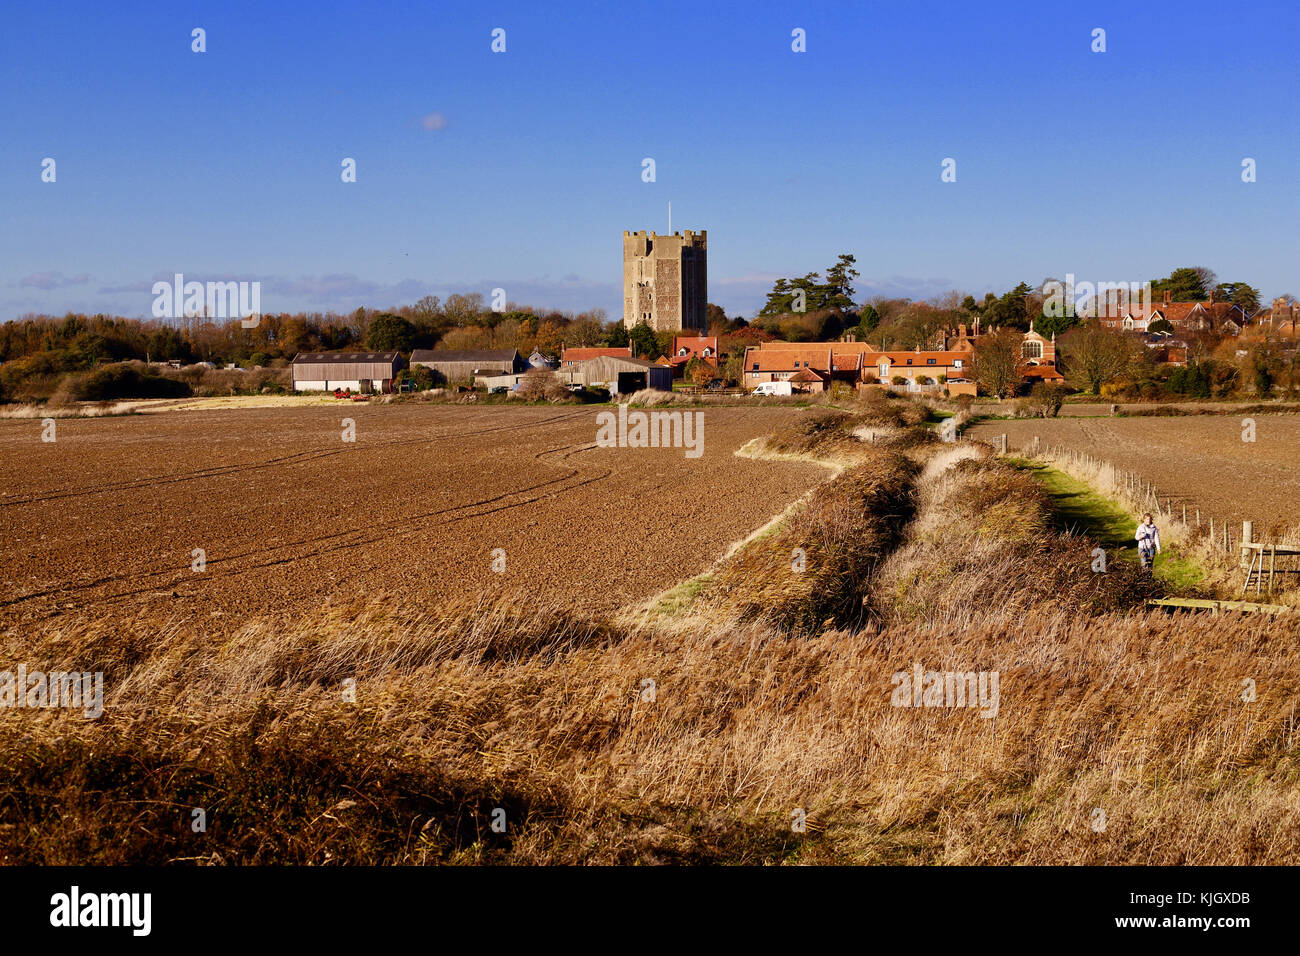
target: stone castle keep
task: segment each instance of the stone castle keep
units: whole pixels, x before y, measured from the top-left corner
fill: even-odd
[[[707,331],[707,230],[698,232],[688,231],[661,236],[643,231],[623,233],[623,320],[628,330],[643,321],[654,331],[681,330]]]

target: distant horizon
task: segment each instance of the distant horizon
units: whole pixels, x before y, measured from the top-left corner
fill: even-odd
[[[365,303],[346,310],[312,307],[296,309],[263,308],[260,314],[277,314],[302,315],[311,314],[332,315],[345,318],[355,312],[358,307],[374,312],[394,311],[413,306],[425,295],[434,295],[444,302],[449,295],[481,295],[485,304],[491,300],[492,288],[449,287],[442,291],[431,289],[404,301],[390,302],[384,305]],[[880,292],[864,295],[864,287],[880,285],[859,278],[855,283],[855,302],[859,307],[878,299],[909,299],[914,302],[933,302],[948,295],[972,296],[980,303],[988,292],[999,296],[1015,287],[1015,282],[1009,288],[976,290],[948,288],[923,296],[909,295],[904,292]],[[72,308],[59,312],[34,312],[3,319],[4,323],[21,321],[42,316],[57,319],[69,314],[93,315],[102,314],[124,319],[179,322],[187,319],[206,317],[155,316],[146,311],[142,314],[129,314],[98,309]],[[605,307],[598,305],[563,306],[545,302],[517,302],[511,299],[506,309],[494,311],[531,310],[539,314],[554,312],[574,314],[589,313]],[[723,308],[729,318],[753,321],[774,281],[775,276],[759,295],[759,302],[751,310],[742,312],[725,307],[710,294],[709,303]],[[1278,297],[1292,293],[1282,292],[1272,295],[1260,290],[1259,308],[1268,308]],[[152,291],[156,283],[172,281],[174,274],[160,276],[148,283],[148,298],[151,303],[154,298]],[[622,321],[621,310],[606,309],[605,322]],[[1078,292],[1078,283],[1069,289],[1076,293],[1076,301],[1082,303],[1087,296]],[[1043,292],[1043,285],[1050,280],[1046,277],[1037,284],[1031,284],[1036,292]],[[235,276],[211,278],[212,282],[237,281]],[[1158,274],[1133,285],[1147,284],[1162,276]],[[1082,279],[1082,285],[1092,291],[1092,284]],[[1220,274],[1219,281],[1249,281],[1248,279],[1226,280]],[[217,317],[221,322],[231,317]],[[263,281],[254,276],[250,281]],[[1172,266],[1165,274],[1174,271]]]

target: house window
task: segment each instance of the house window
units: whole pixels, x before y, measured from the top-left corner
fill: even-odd
[[[963,366],[963,360],[959,359],[953,361],[953,367],[956,369],[961,369]]]
[[[933,365],[937,364],[935,359],[927,359],[927,365]]]
[[[907,361],[907,365],[911,366],[913,364],[913,360],[912,359],[908,359]]]
[[[1028,359],[1041,358],[1043,353],[1042,343],[1034,340],[1030,340],[1023,343],[1022,352],[1022,356]]]
[[[755,362],[752,367],[752,371],[756,371],[755,372],[759,371],[760,366],[758,362]]]

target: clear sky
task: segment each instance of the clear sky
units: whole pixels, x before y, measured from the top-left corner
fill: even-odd
[[[666,229],[669,200],[675,229],[708,229],[710,302],[750,315],[775,277],[823,269],[845,250],[858,256],[859,298],[884,293],[928,297],[952,288],[980,294],[1071,272],[1080,280],[1143,281],[1184,265],[1209,265],[1223,281],[1248,281],[1270,298],[1300,291],[1300,157],[1297,128],[1300,15],[1294,3],[725,3],[659,1],[652,3],[34,3],[11,0],[0,14],[0,320],[30,312],[105,311],[147,316],[156,278],[261,280],[264,311],[380,309],[432,294],[502,288],[514,302],[621,314],[621,231]],[[340,182],[343,158],[356,159],[357,183]],[[957,182],[941,183],[941,160],[956,159]],[[191,52],[192,28],[206,29],[206,53]],[[491,52],[492,29],[506,30],[506,53]],[[1242,183],[1243,158],[1257,161],[1257,182]],[[806,30],[807,53],[792,52],[792,29]],[[40,181],[45,157],[56,160],[56,182]],[[641,181],[644,157],[656,160],[656,182]],[[1106,53],[1091,52],[1096,27],[1106,29]]]

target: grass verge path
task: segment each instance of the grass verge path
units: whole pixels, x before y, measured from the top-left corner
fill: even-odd
[[[1024,459],[1009,459],[1014,465],[1031,473],[1049,497],[1059,531],[1089,536],[1111,556],[1136,563],[1138,558],[1134,535],[1138,519],[1124,508],[1086,483],[1040,462]],[[1155,563],[1155,577],[1170,595],[1191,596],[1199,593],[1200,586],[1205,577],[1203,570],[1193,561],[1177,552],[1173,547],[1165,547]]]

